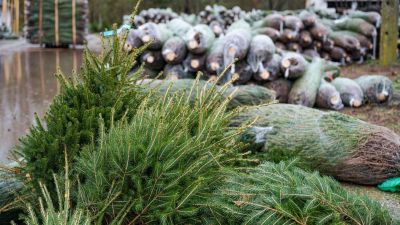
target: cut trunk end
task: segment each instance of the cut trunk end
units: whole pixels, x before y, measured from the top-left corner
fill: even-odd
[[[149,56],[149,58],[148,56],[146,60],[147,62],[148,63],[153,63],[155,59],[154,58],[153,56]]]
[[[207,79],[212,82],[216,82],[218,80],[217,76],[213,75],[209,77],[211,78]]]
[[[282,62],[282,67],[286,69],[290,67],[291,63],[290,59],[284,59]]]
[[[166,56],[167,61],[171,62],[175,60],[177,56],[176,55],[174,52],[169,52]]]
[[[149,42],[151,39],[152,38],[148,35],[144,35],[146,36],[143,36],[142,41],[145,43]]]
[[[167,78],[170,80],[178,80],[179,79],[177,75],[171,75]]]
[[[214,26],[213,29],[214,33],[217,34],[222,34],[223,31],[221,27],[219,26]]]
[[[213,71],[217,71],[220,67],[220,65],[216,62],[212,62],[210,65],[210,66]]]
[[[193,59],[195,60],[191,60],[191,64],[190,62],[191,67],[195,69],[199,68],[200,64],[199,60]]]
[[[382,102],[386,102],[388,98],[389,95],[388,92],[384,91],[380,93],[379,92],[378,97],[377,95],[379,101]]]
[[[350,104],[351,107],[353,107],[357,108],[361,106],[362,104],[361,100],[357,99],[351,99]]]
[[[337,96],[332,96],[330,99],[331,104],[333,105],[337,105],[339,102],[339,100]]]
[[[234,47],[230,47],[229,49],[228,47],[228,53],[230,56],[234,56],[236,53],[236,49]]]
[[[124,49],[126,52],[130,52],[132,49],[132,45],[128,43],[125,43],[124,48]]]
[[[326,79],[327,77],[329,82],[330,82],[334,80],[334,77],[332,72],[326,72]]]
[[[193,40],[189,42],[189,48],[193,50],[194,49],[198,48],[199,44],[197,41]]]
[[[267,71],[263,71],[260,73],[260,77],[264,80],[268,80],[270,76],[270,73]]]
[[[241,76],[237,73],[234,73],[232,76],[232,81],[235,81],[239,79],[240,77]]]

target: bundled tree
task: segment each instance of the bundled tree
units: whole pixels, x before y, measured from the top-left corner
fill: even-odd
[[[293,30],[293,31],[298,33],[300,30],[304,29],[304,25],[300,17],[292,15],[288,15],[284,17],[284,27],[289,29]]]
[[[241,85],[233,87],[225,88],[218,85],[216,86],[210,82],[203,81],[199,81],[188,79],[183,79],[181,80],[170,81],[150,80],[145,80],[143,83],[147,85],[142,85],[145,91],[149,92],[154,91],[159,96],[163,96],[167,93],[172,95],[178,92],[183,92],[190,97],[192,103],[194,103],[199,92],[205,89],[211,89],[216,88],[220,92],[224,99],[228,99],[229,101],[227,108],[232,109],[242,106],[252,106],[266,104],[271,102],[275,99],[275,95],[272,91],[261,86],[257,86]]]
[[[339,47],[333,47],[330,51],[330,59],[333,61],[342,63],[340,64],[344,66],[349,59],[349,57],[343,48]]]
[[[313,27],[315,24],[317,20],[317,16],[313,13],[309,11],[305,10],[304,10],[299,13],[299,17],[302,21],[305,27]]]
[[[199,24],[191,28],[186,34],[184,39],[185,39],[187,47],[190,52],[194,54],[204,54],[212,45],[215,39],[215,35],[211,29],[206,25],[203,24]]]
[[[317,22],[311,29],[310,31],[314,39],[322,41],[322,40],[326,39],[331,31],[331,29],[320,22]]]
[[[176,36],[171,38],[164,44],[164,45],[162,49],[162,54],[165,61],[170,64],[177,64],[182,63],[182,62],[185,58],[187,53],[186,44],[184,40],[180,37]]]
[[[205,54],[200,55],[196,55],[191,53],[189,53],[183,62],[183,66],[184,66],[186,72],[193,73],[203,70],[205,68],[206,56]]]
[[[281,38],[281,33],[277,30],[273,28],[269,27],[262,27],[264,28],[253,29],[252,31],[254,35],[266,35],[271,38],[274,42],[280,40]]]
[[[265,69],[266,67],[269,74],[269,76],[268,80],[271,81],[275,80],[282,76],[280,65],[282,57],[278,54],[274,54],[271,60],[266,64]]]
[[[194,78],[191,73],[185,72],[183,65],[179,64],[175,65],[169,64],[167,65],[166,65],[163,71],[163,75],[165,79],[169,80],[186,79]]]
[[[335,29],[337,29],[353,31],[360,34],[364,35],[368,37],[376,36],[377,34],[376,28],[371,24],[360,18],[346,18],[344,19],[336,22],[335,25]]]
[[[323,60],[319,58],[314,58],[312,62],[308,65],[306,70],[303,76],[295,81],[289,95],[288,103],[295,104],[311,107],[313,107],[315,103],[316,97],[318,93],[318,89],[320,86],[323,74]]]
[[[340,94],[341,97],[343,102],[346,106],[355,107],[360,107],[363,103],[364,95],[362,90],[360,86],[354,81],[348,78],[342,78],[340,77],[333,80],[332,83]]]
[[[67,46],[70,44],[84,44],[87,33],[88,18],[89,12],[89,0],[63,1],[39,0],[27,0],[25,6],[25,20],[26,28],[25,26],[26,37],[29,42],[37,44],[44,44],[53,47]]]
[[[160,71],[164,68],[165,64],[161,51],[145,51],[141,56],[141,62],[145,64],[146,67],[152,70],[159,71]]]
[[[239,60],[243,60],[247,55],[250,46],[251,40],[251,32],[249,24],[243,21],[238,21],[231,26],[227,32],[226,36],[224,38],[224,43],[223,47],[224,51],[224,66],[227,67],[233,63],[235,59]],[[225,82],[231,80],[231,77],[224,78]],[[232,68],[232,72],[236,71],[235,70],[234,65]]]
[[[191,25],[182,19],[180,18],[175,18],[167,23],[168,30],[169,28],[174,34],[175,35],[179,37],[184,37],[186,34],[192,27]]]
[[[208,53],[207,54],[206,64],[206,68],[208,72],[214,75],[218,75],[221,74],[224,69],[224,47],[223,38],[218,38],[213,44]]]
[[[393,96],[393,88],[392,81],[388,78],[384,76],[376,75],[365,75],[356,79],[355,81],[361,88],[363,92],[365,98],[367,102],[376,103],[390,103],[391,100]]]
[[[131,29],[129,32],[129,33],[124,46],[125,51],[130,52],[135,49],[136,49],[140,48],[143,44],[143,43],[140,36],[140,32],[136,29]]]
[[[296,79],[302,76],[303,76],[304,73],[307,67],[308,62],[306,61],[302,55],[297,53],[291,52],[287,52],[283,54],[281,62],[281,70],[284,71],[284,77],[288,79]]]
[[[324,66],[324,80],[328,82],[330,82],[334,80],[335,79],[340,76],[341,70],[339,66],[335,64],[331,63],[326,63]]]
[[[242,60],[243,61],[236,62],[235,65],[235,71],[232,75],[228,75],[233,78],[234,84],[238,84],[243,85],[250,81],[253,75],[253,73],[251,67],[246,61]],[[230,70],[225,73],[231,73],[232,71],[231,72]]]
[[[336,110],[341,110],[344,106],[341,99],[340,94],[332,84],[324,80],[322,80],[321,84],[320,84],[316,98],[315,106],[321,108]]]
[[[253,26],[255,28],[269,27],[273,28],[282,32],[284,24],[284,18],[281,14],[277,13],[275,13],[269,15],[263,19],[254,23]]]
[[[148,49],[153,50],[160,50],[166,41],[171,38],[173,34],[168,28],[165,24],[159,24],[151,23],[152,22],[141,25],[138,29],[143,43],[148,43]]]
[[[280,37],[280,41],[282,41],[284,43],[289,43],[295,41],[299,39],[299,33],[293,30],[289,29],[284,29],[281,34]]]
[[[264,68],[264,63],[268,63],[272,58],[276,50],[275,46],[272,40],[268,36],[264,35],[257,35],[252,38],[252,39],[247,57],[247,61],[249,65],[250,65],[253,72],[253,73],[258,72],[262,73],[262,72],[266,71],[266,68]]]
[[[227,171],[228,177],[225,185],[220,188],[213,199],[209,204],[209,209],[208,223],[231,224],[352,224],[388,225],[394,223],[387,210],[383,208],[378,202],[370,200],[367,196],[350,193],[343,188],[338,182],[329,177],[320,176],[317,172],[311,173],[298,168],[295,160],[276,164],[269,162],[264,163],[257,167],[238,171]]]
[[[256,107],[244,111],[232,121],[233,126],[257,119],[243,136],[242,139],[250,143],[254,152],[262,159],[277,161],[285,160],[289,158],[298,157],[303,167],[315,169],[324,174],[332,176],[339,180],[358,184],[371,185],[377,185],[387,179],[400,176],[400,160],[398,156],[400,152],[400,136],[387,128],[371,124],[337,112],[324,112],[311,108],[295,105],[273,104],[268,106]]]
[[[300,41],[299,41],[301,46],[305,48],[311,46],[312,42],[313,44],[313,39],[310,32],[304,30],[300,32],[300,38],[299,36]]]
[[[158,8],[150,8],[146,10],[142,10],[139,14],[134,17],[134,22],[135,26],[140,26],[144,24],[144,23],[151,22],[158,24],[159,23],[165,23],[178,17],[178,14],[174,12],[171,8],[162,9]]]
[[[292,86],[292,82],[286,79],[282,78],[275,80],[274,81],[265,83],[264,86],[271,90],[275,91],[276,95],[276,100],[278,100],[280,104],[281,103],[288,103],[289,98],[289,94],[291,90]]]
[[[307,59],[307,57],[313,59],[311,58],[318,57],[322,58],[320,54],[314,49],[304,49],[303,53],[303,57],[304,55]]]
[[[357,10],[353,10],[355,11],[349,11],[348,16],[351,18],[359,18],[364,20],[367,21],[372,24],[376,27],[380,27],[381,21],[381,15],[377,12],[372,12],[374,11],[368,12],[361,11]]]

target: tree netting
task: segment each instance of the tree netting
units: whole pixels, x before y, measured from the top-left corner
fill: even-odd
[[[261,86],[257,86],[241,85],[227,88],[217,85],[215,89],[222,92],[223,96],[227,98],[232,98],[228,104],[228,109],[232,109],[241,106],[267,104],[275,100],[275,92]],[[199,93],[204,89],[212,89],[215,85],[214,83],[199,80],[187,79],[183,79],[179,80],[146,80],[142,81],[145,90],[154,90],[159,94],[163,95],[168,92],[169,94],[173,94],[182,91],[186,92],[190,95],[190,99],[194,101]]]
[[[339,180],[368,185],[376,185],[389,178],[400,176],[400,136],[387,128],[367,123],[355,118],[336,112],[325,112],[296,105],[274,104],[268,106],[254,107],[242,112],[233,122],[233,126],[256,119],[253,125],[243,137],[244,140],[253,144],[252,150],[256,151],[261,159],[277,161],[298,157],[305,167],[319,170],[321,173],[333,176]]]
[[[25,12],[27,20],[25,23],[25,30],[27,39],[32,43],[47,44],[47,45],[56,46],[71,44],[83,44],[85,36],[87,32],[88,14],[88,0],[26,0],[25,7]]]

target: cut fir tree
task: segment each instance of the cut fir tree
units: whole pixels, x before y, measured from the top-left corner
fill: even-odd
[[[25,181],[27,177],[34,182],[29,182],[26,192],[31,192],[31,184],[37,187],[39,180],[52,191],[52,174],[63,172],[63,152],[67,151],[72,160],[79,155],[82,147],[95,141],[99,134],[100,121],[104,121],[104,126],[107,130],[114,121],[125,119],[129,120],[134,116],[143,96],[140,93],[139,86],[132,86],[131,83],[139,77],[140,71],[133,76],[128,77],[130,69],[136,62],[136,58],[144,49],[134,49],[130,54],[123,50],[126,33],[121,42],[118,37],[114,37],[110,49],[106,50],[100,56],[96,56],[86,49],[84,53],[84,60],[80,74],[67,79],[61,72],[57,73],[61,89],[60,93],[56,96],[43,120],[36,117],[36,124],[30,130],[29,134],[20,139],[20,143],[14,152],[15,155],[24,159],[21,169],[20,178]]]
[[[388,225],[395,224],[388,212],[377,202],[370,200],[367,196],[349,193],[336,181],[329,177],[320,176],[317,172],[310,173],[296,167],[296,160],[277,164],[266,162],[255,168],[249,168],[244,171],[227,171],[228,177],[225,185],[221,187],[206,210],[210,213],[204,219],[210,224],[275,224],[279,225],[292,224],[312,225],[316,224],[327,225],[338,224],[358,225],[362,224],[375,225]]]
[[[81,182],[79,201],[92,215],[99,224],[104,224],[126,211],[126,216],[122,224],[200,224],[199,210],[201,204],[212,197],[212,193],[223,181],[222,169],[237,164],[240,159],[239,151],[242,147],[238,141],[238,136],[243,129],[231,130],[229,126],[230,121],[237,111],[226,112],[230,100],[224,98],[218,91],[216,85],[204,87],[192,82],[192,89],[200,88],[193,98],[183,90],[172,93],[166,92],[162,97],[158,95],[145,99],[131,123],[118,124],[107,133],[102,133],[98,143],[92,144],[83,151],[75,167]]]

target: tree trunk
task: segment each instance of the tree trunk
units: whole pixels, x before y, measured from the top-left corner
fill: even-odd
[[[190,9],[191,4],[191,0],[185,0],[184,3],[184,13],[189,14],[190,14],[191,10]]]
[[[397,27],[398,23],[398,10],[399,0],[382,0],[382,7],[381,11],[382,17],[382,21],[380,41],[380,64],[385,66],[390,65],[395,63],[397,59],[397,49],[398,31]]]

